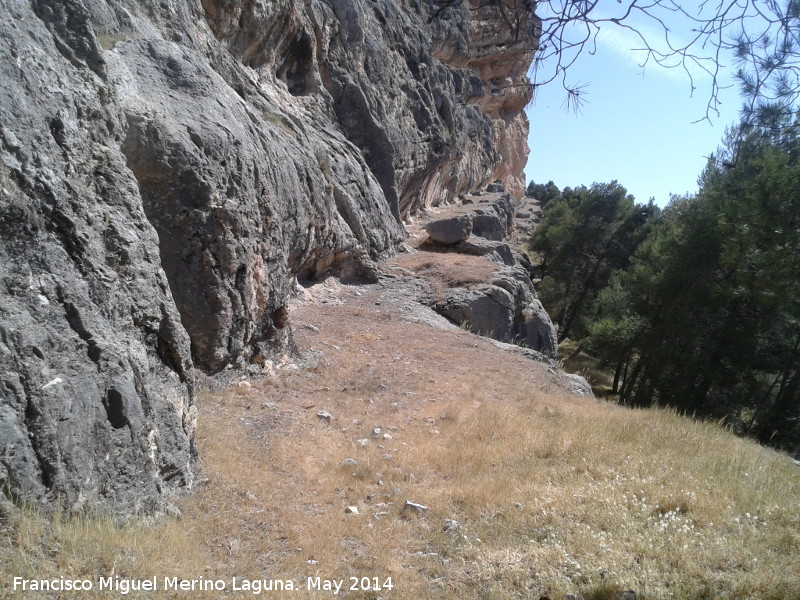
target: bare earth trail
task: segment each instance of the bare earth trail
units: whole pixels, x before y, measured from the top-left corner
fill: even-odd
[[[332,591],[307,589],[308,578],[349,583],[351,576],[380,582],[373,590],[342,590],[340,598],[561,598],[570,593],[615,600],[625,590],[636,590],[639,598],[702,597],[702,589],[717,589],[717,597],[794,598],[800,541],[796,508],[800,478],[787,458],[734,437],[712,424],[698,424],[664,411],[633,411],[570,393],[570,382],[556,369],[451,325],[416,300],[437,290],[412,272],[435,258],[421,254],[402,255],[381,266],[381,283],[348,287],[331,278],[299,294],[291,308],[294,337],[303,359],[266,366],[270,377],[241,382],[204,398],[198,440],[201,486],[180,505],[195,572],[206,578],[246,577],[293,581],[301,589],[291,597],[331,598]],[[407,501],[423,505],[425,511],[406,507]],[[463,260],[452,255],[438,255],[441,260]],[[393,590],[382,587],[390,577]]]
[[[201,406],[206,424],[198,436],[202,484],[196,497],[187,499],[184,513],[187,520],[198,519],[222,533],[216,543],[210,543],[213,561],[241,573],[240,551],[245,553],[266,570],[313,565],[308,573],[363,565],[357,576],[389,576],[403,570],[422,559],[430,561],[428,542],[417,534],[420,527],[439,536],[442,518],[464,519],[465,513],[446,512],[460,505],[477,518],[486,507],[456,498],[482,492],[452,487],[470,485],[461,479],[483,463],[446,464],[454,457],[441,454],[442,447],[461,453],[473,433],[483,439],[480,422],[470,425],[475,431],[459,432],[459,425],[476,413],[520,405],[530,420],[540,415],[567,414],[575,407],[598,401],[572,395],[559,370],[514,352],[517,348],[475,335],[451,324],[415,299],[428,286],[405,267],[415,255],[403,255],[383,266],[379,285],[346,286],[331,278],[301,293],[290,310],[295,342],[305,358],[298,363],[276,364],[273,377],[235,384],[229,391],[208,396]],[[403,508],[406,499],[430,506],[430,514],[409,519]],[[375,557],[375,544],[392,549]],[[349,507],[357,507],[359,514],[345,514]],[[485,436],[498,435],[487,425]],[[347,467],[346,458],[357,462]]]

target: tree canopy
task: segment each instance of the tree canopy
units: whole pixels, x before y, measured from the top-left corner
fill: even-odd
[[[691,2],[672,0],[538,0],[530,4],[541,23],[539,48],[535,58],[535,86],[558,79],[575,103],[579,103],[583,89],[568,82],[569,69],[578,59],[596,51],[598,38],[603,29],[615,27],[629,31],[638,42],[642,66],[650,64],[669,69],[680,69],[686,74],[694,92],[698,73],[705,73],[710,79],[707,117],[716,112],[719,103],[720,75],[730,56],[745,100],[745,114],[753,115],[770,106],[794,107],[800,93],[800,0],[718,0]],[[521,2],[513,1],[522,9]]]
[[[594,184],[590,187],[567,188],[553,197],[558,190],[551,182],[546,186],[528,186],[533,196],[542,191],[548,200],[542,223],[534,232],[530,244],[531,249],[540,254],[542,279],[540,294],[552,317],[558,326],[560,342],[575,331],[580,336],[585,334],[585,323],[592,311],[598,293],[607,283],[613,270],[626,267],[630,258],[646,236],[648,221],[659,212],[653,203],[645,206],[635,204],[634,200],[620,184],[615,181],[608,184]]]
[[[641,213],[632,200],[622,200],[617,182],[562,192],[562,197],[548,204],[541,224],[531,240],[531,247],[541,253],[543,265],[542,299],[565,334],[578,339],[615,372],[612,389],[626,405],[667,405],[688,413],[725,419],[741,432],[777,446],[795,450],[800,449],[800,133],[792,116],[744,124],[729,133],[726,145],[709,159],[696,196],[674,198],[664,210]],[[611,253],[610,240],[619,244]]]

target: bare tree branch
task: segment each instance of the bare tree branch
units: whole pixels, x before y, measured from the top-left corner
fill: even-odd
[[[554,82],[560,83],[567,92],[566,108],[578,110],[584,99],[586,85],[568,84],[568,73],[579,58],[596,53],[600,31],[613,28],[627,32],[638,42],[631,50],[640,54],[642,67],[650,65],[684,71],[693,94],[701,83],[698,79],[708,79],[708,103],[703,120],[718,115],[723,71],[728,68],[725,61],[735,61],[735,75],[745,101],[744,117],[754,117],[766,110],[793,111],[800,100],[800,0],[703,0],[698,3],[675,0],[484,0],[480,6],[495,5],[518,40],[522,23],[528,23],[533,10],[538,42],[531,74],[534,88]],[[438,18],[444,9],[463,5],[465,0],[428,0],[433,7],[431,19]]]
[[[695,8],[687,9],[675,0],[625,0],[601,3],[597,0],[538,0],[534,9],[541,22],[540,47],[535,58],[534,87],[560,79],[570,97],[581,91],[566,84],[566,74],[580,55],[593,53],[601,30],[613,26],[631,33],[640,44],[630,49],[642,55],[641,67],[652,64],[669,69],[681,69],[686,75],[693,93],[698,87],[697,77],[705,74],[710,82],[705,120],[718,115],[722,72],[729,57],[738,61],[737,75],[745,101],[745,115],[755,115],[766,106],[779,103],[787,110],[793,110],[800,96],[800,0],[789,0],[781,4],[775,0],[704,0]]]

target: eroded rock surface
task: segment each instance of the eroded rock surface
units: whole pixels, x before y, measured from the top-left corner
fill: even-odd
[[[526,272],[518,266],[501,268],[497,277],[483,285],[473,287],[453,289],[445,298],[434,305],[435,310],[455,322],[467,326],[471,331],[507,343],[512,343],[535,350],[550,358],[555,358],[557,351],[557,340],[552,322],[536,296]]]
[[[515,235],[516,203],[499,183],[493,183],[483,192],[463,198],[462,203],[453,205],[436,213],[424,227],[430,238],[422,241],[420,248],[485,257],[503,266],[498,269],[496,276],[478,285],[452,288],[443,298],[434,301],[432,305],[435,310],[455,323],[468,327],[473,332],[507,343],[511,343],[534,350],[549,359],[557,355],[557,338],[554,325],[538,298],[531,279],[533,269],[523,252],[519,249]],[[473,231],[469,237],[450,236],[443,242],[439,234],[454,231]],[[454,222],[464,226],[459,228],[454,227]]]
[[[454,245],[467,239],[471,233],[486,240],[499,241],[509,238],[513,233],[516,211],[516,200],[497,183],[489,185],[495,191],[463,197],[462,203],[449,206],[445,212],[431,219],[425,226],[426,231],[433,241],[445,245]]]
[[[0,490],[13,497],[40,500],[58,494],[72,506],[98,501],[150,510],[166,492],[192,484],[192,441],[195,423],[190,344],[159,259],[158,238],[139,197],[137,183],[119,147],[126,116],[111,100],[106,60],[91,31],[88,10],[78,3],[5,2],[0,38],[0,127],[0,395]]]
[[[2,0],[0,89],[0,490],[15,499],[59,497],[73,507],[88,501],[133,510],[158,508],[170,493],[192,486],[195,415],[194,369],[214,374],[230,367],[248,368],[292,347],[287,296],[295,278],[314,278],[332,270],[351,280],[375,280],[374,261],[392,252],[403,240],[401,220],[424,207],[442,204],[499,178],[516,198],[522,193],[527,125],[522,109],[531,95],[526,74],[534,48],[533,19],[527,10],[511,31],[504,15],[513,2],[470,0],[440,11],[442,3],[422,0],[59,0]]]
[[[432,221],[425,226],[426,231],[433,241],[439,244],[446,245],[455,245],[468,239],[472,231],[472,218],[468,215],[462,214]]]

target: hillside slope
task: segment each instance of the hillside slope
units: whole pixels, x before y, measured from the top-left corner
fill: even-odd
[[[272,592],[275,597],[332,598],[332,591],[307,590],[308,578],[378,583],[380,591],[341,591],[339,598],[568,598],[618,599],[627,590],[640,600],[673,598],[800,599],[800,469],[787,457],[738,438],[714,424],[697,423],[668,412],[629,410],[567,392],[568,384],[556,370],[447,323],[413,299],[417,282],[390,263],[380,284],[346,287],[332,278],[301,293],[292,306],[297,343],[306,350],[303,360],[269,363],[273,374],[263,381],[235,379],[229,388],[203,394],[198,402],[204,415],[196,438],[201,455],[198,492],[180,503],[183,519],[149,525],[138,520],[122,527],[104,518],[75,517],[51,524],[31,516],[14,518],[3,527],[0,578],[7,583],[12,576],[56,576],[65,572],[92,578],[114,574],[122,578],[169,577],[223,582],[228,592],[175,593],[175,598],[249,598],[251,592],[233,590],[233,579],[270,579],[273,586],[293,584],[300,592]],[[165,595],[131,592],[130,598],[161,598]],[[93,592],[80,598],[115,598],[115,594]],[[12,597],[34,600],[48,595],[28,593]],[[408,500],[428,509],[404,508]]]

